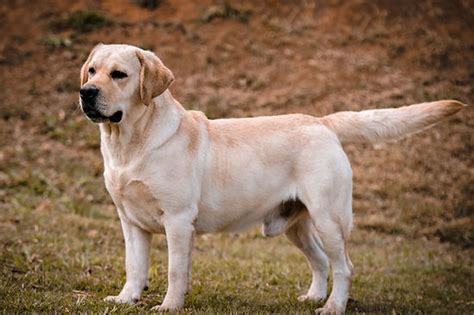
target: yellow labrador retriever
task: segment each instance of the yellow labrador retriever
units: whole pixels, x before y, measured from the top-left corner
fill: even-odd
[[[339,314],[345,312],[353,270],[345,245],[352,227],[352,176],[350,163],[340,144],[357,141],[378,142],[400,138],[428,127],[463,108],[463,104],[450,100],[425,103],[398,108],[337,113],[320,118],[299,114],[267,117],[209,120],[199,111],[186,111],[168,90],[175,77],[154,53],[126,45],[99,45],[94,48],[81,70],[80,105],[88,119],[99,124],[106,187],[116,206],[124,234],[126,251],[126,282],[119,295],[106,297],[106,301],[133,303],[138,301],[147,283],[151,237],[153,233],[166,233],[169,255],[168,288],[163,303],[154,310],[181,309],[190,284],[192,243],[195,233],[235,232],[262,224],[265,236],[284,234],[307,256],[312,272],[312,282],[308,292],[298,299],[319,301],[326,298],[329,264],[332,268],[333,280],[332,291],[324,306],[316,313]]]

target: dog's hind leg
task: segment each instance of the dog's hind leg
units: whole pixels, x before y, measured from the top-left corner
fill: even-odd
[[[323,308],[317,310],[316,314],[344,314],[348,299],[353,275],[353,268],[347,252],[346,243],[352,227],[352,172],[347,157],[340,147],[333,147],[327,151],[326,155],[312,161],[313,165],[306,165],[306,169],[312,170],[302,174],[299,183],[298,196],[305,205],[321,241],[324,251],[329,259],[332,270],[332,291]]]
[[[317,233],[314,225],[309,216],[305,214],[306,215],[297,222],[286,231],[286,235],[290,241],[300,249],[306,257],[311,268],[312,272],[312,280],[310,288],[306,294],[299,296],[298,300],[303,301],[310,300],[318,302],[325,299],[327,295],[327,282],[329,267],[329,263],[328,258],[323,249],[321,241]]]
[[[318,215],[314,220],[316,228],[321,239],[325,252],[329,259],[332,268],[333,284],[331,293],[323,308],[317,309],[316,314],[344,314],[349,295],[351,285],[353,273],[353,267],[348,255],[346,245],[346,234],[338,217],[334,218],[330,215]]]

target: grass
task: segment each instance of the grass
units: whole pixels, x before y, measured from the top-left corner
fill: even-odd
[[[223,5],[219,6],[211,6],[202,14],[201,19],[201,23],[209,23],[216,19],[233,19],[242,22],[247,22],[251,14],[252,13],[248,10],[236,8],[226,1],[224,1]]]
[[[55,161],[55,172],[33,168],[8,173],[8,179],[3,184],[0,229],[2,252],[0,263],[1,272],[0,291],[0,310],[7,313],[42,312],[98,312],[143,313],[163,300],[167,284],[166,266],[167,262],[165,236],[155,236],[153,242],[150,291],[145,292],[141,302],[133,306],[113,305],[101,301],[105,296],[118,293],[124,281],[124,247],[118,219],[97,173],[96,167],[85,167],[81,157],[72,158],[65,156]],[[468,314],[474,312],[474,303],[472,295],[473,263],[469,251],[460,251],[457,247],[422,238],[408,239],[395,234],[387,234],[369,229],[356,229],[352,237],[350,251],[356,272],[347,313],[444,314],[456,310],[456,314]],[[283,237],[264,239],[257,230],[239,235],[216,235],[201,237],[196,242],[193,259],[193,291],[187,298],[184,313],[311,313],[319,304],[298,302],[295,298],[309,287],[310,273],[303,255]]]
[[[121,312],[144,312],[162,300],[166,289],[166,251],[164,237],[156,237],[152,253],[151,288],[137,306],[117,306],[102,302],[102,298],[109,294],[117,294],[124,281],[123,248],[118,221],[110,218],[108,212],[100,220],[74,213],[58,215],[55,219],[44,220],[44,216],[26,214],[13,223],[17,231],[28,231],[13,239],[3,239],[2,277],[0,309],[11,312],[40,311],[102,312],[114,309]],[[422,240],[407,242],[388,237],[380,237],[375,233],[357,231],[351,253],[357,272],[347,313],[444,313],[454,307],[458,314],[472,312],[472,297],[470,289],[472,265],[464,254],[453,254],[448,246],[444,247]],[[296,312],[308,313],[318,306],[312,303],[300,303],[296,301],[297,295],[304,292],[309,284],[310,275],[305,261],[296,249],[283,238],[265,240],[254,232],[236,237],[219,235],[199,240],[194,253],[193,292],[187,299],[185,312],[291,313]],[[69,227],[65,232],[64,225]]]
[[[93,10],[82,10],[74,12],[52,19],[49,23],[49,28],[55,32],[71,29],[79,32],[86,33],[112,24],[112,21],[100,12]],[[45,43],[49,45],[59,46],[63,43],[57,43],[58,39],[49,37],[51,38],[45,40]]]
[[[50,35],[42,38],[41,41],[44,45],[50,48],[70,47],[73,42],[70,37],[62,38],[56,36]]]

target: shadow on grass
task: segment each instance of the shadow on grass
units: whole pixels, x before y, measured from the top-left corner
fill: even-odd
[[[248,296],[253,292],[247,292],[244,294],[239,294],[219,293],[214,293],[205,295],[193,294],[187,298],[186,307],[192,309],[198,312],[237,312],[274,313],[279,313],[286,312],[290,313],[299,312],[313,311],[318,307],[322,306],[322,303],[315,303],[309,302],[303,303],[297,301],[296,296],[289,296],[285,299],[279,298],[268,300],[259,300],[259,294]]]

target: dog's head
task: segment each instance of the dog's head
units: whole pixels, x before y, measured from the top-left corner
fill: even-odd
[[[132,112],[141,106],[150,104],[154,98],[163,93],[174,80],[173,74],[154,53],[140,49],[136,47],[127,45],[107,45],[99,44],[92,51],[81,69],[81,78],[80,101],[81,109],[92,122],[105,122],[120,123]]]

